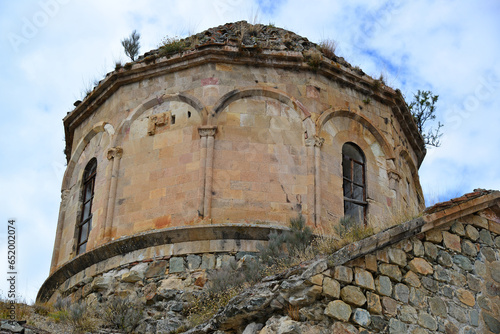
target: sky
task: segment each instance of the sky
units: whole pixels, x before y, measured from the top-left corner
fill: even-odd
[[[429,149],[419,172],[427,205],[457,197],[476,188],[500,189],[499,167],[500,129],[500,2],[496,0],[461,1],[447,0],[396,1],[320,0],[309,3],[300,0],[171,0],[167,1],[97,0],[32,0],[14,1],[0,0],[0,277],[0,296],[7,297],[9,287],[7,281],[7,245],[8,219],[14,219],[16,231],[16,293],[29,303],[33,302],[40,286],[48,276],[60,202],[60,190],[65,166],[63,117],[95,82],[114,69],[115,61],[127,62],[119,42],[135,29],[141,34],[141,54],[157,47],[164,37],[184,37],[225,23],[243,20],[253,23],[271,24],[290,30],[315,42],[332,38],[337,44],[337,54],[375,78],[383,74],[388,85],[400,89],[409,102],[418,90],[429,90],[438,95],[437,119],[444,124],[440,147]]]

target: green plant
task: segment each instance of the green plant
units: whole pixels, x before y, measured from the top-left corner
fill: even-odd
[[[33,308],[34,312],[40,315],[44,316],[48,316],[49,313],[52,312],[53,308],[51,305],[44,303],[35,303],[33,306]]]
[[[132,331],[139,323],[143,315],[144,306],[137,302],[133,302],[128,299],[115,296],[111,298],[106,302],[100,305],[99,312],[100,317],[106,326],[117,329],[124,330],[128,332]]]
[[[121,43],[124,49],[125,54],[134,62],[139,52],[140,44],[139,40],[140,38],[140,34],[135,31],[137,30],[134,30],[131,34],[129,38],[126,38],[121,41]]]
[[[434,95],[431,91],[424,91],[418,90],[416,94],[414,94],[414,100],[408,106],[409,109],[416,123],[418,130],[422,136],[426,145],[429,146],[439,147],[442,134],[440,130],[444,126],[439,121],[437,127],[434,131],[431,127],[426,133],[425,129],[428,122],[435,120],[436,116],[436,109],[435,104],[438,100],[438,95]]]
[[[161,45],[159,49],[159,52],[160,56],[165,56],[177,53],[184,50],[185,48],[189,46],[190,45],[187,45],[185,40],[181,40],[176,37],[169,37],[167,36],[162,40]]]
[[[364,104],[370,104],[371,100],[370,98],[367,98],[362,100]]]
[[[317,50],[309,50],[303,53],[303,55],[308,65],[316,72],[319,68],[321,63],[322,57],[321,53]]]

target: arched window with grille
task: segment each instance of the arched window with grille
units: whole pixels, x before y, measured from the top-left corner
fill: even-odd
[[[96,175],[97,161],[94,157],[87,165],[84,172],[83,177],[82,197],[83,201],[82,206],[82,212],[80,222],[78,226],[77,249],[77,255],[81,254],[85,252],[89,234],[92,227],[92,205],[94,194],[95,181]]]
[[[366,219],[366,210],[367,206],[366,197],[365,168],[365,157],[361,149],[356,144],[348,142],[343,145],[342,150],[343,189],[344,205],[344,216],[353,218],[356,222],[364,223]]]

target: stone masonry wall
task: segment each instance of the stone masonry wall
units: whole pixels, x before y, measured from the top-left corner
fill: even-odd
[[[237,333],[254,334],[283,333],[412,333],[416,334],[431,333],[500,333],[500,240],[498,224],[478,215],[470,215],[465,218],[456,220],[444,227],[421,233],[342,264],[334,265],[343,255],[335,254],[327,260],[322,259],[305,263],[282,274],[267,278],[260,284],[234,299],[208,323],[193,329],[187,333]],[[346,247],[347,251],[357,249],[351,245]],[[381,238],[381,233],[372,239]],[[387,233],[394,233],[394,228]]]

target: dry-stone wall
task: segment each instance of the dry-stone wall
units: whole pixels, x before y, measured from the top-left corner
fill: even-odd
[[[246,334],[293,333],[436,333],[500,333],[500,236],[488,228],[488,220],[479,216],[470,216],[442,229],[435,229],[398,242],[338,266],[329,266],[335,257],[304,264],[281,275],[266,278],[263,282],[241,296],[236,297],[225,310],[219,312],[211,322],[193,329],[188,333],[206,333],[241,332]]]

